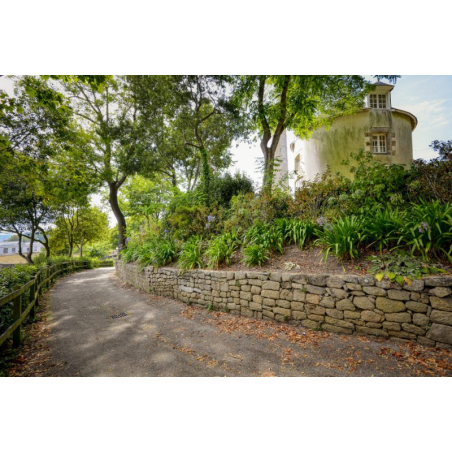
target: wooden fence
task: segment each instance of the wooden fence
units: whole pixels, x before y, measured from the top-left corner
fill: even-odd
[[[34,320],[36,306],[39,305],[39,300],[44,290],[52,286],[58,275],[67,274],[86,267],[88,262],[70,262],[56,264],[42,269],[37,273],[33,279],[16,291],[0,299],[0,308],[8,303],[13,302],[13,317],[14,323],[8,327],[9,328],[0,335],[0,347],[12,334],[13,338],[13,345],[16,346],[20,345],[22,341],[22,335],[21,328],[22,324],[28,315]],[[22,301],[25,296],[28,301],[26,308],[22,311],[23,305]]]

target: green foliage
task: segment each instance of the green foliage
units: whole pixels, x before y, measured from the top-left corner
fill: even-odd
[[[261,266],[270,259],[270,254],[269,250],[265,245],[261,244],[252,244],[245,246],[242,250],[243,257],[243,261],[248,267],[255,266]]]
[[[235,232],[229,232],[216,237],[210,241],[207,247],[205,254],[208,258],[208,266],[211,268],[217,268],[220,264],[224,263],[227,265],[231,264],[234,253],[237,249],[240,243],[238,236]]]
[[[380,252],[384,249],[390,249],[396,245],[400,235],[400,230],[405,223],[407,217],[406,213],[397,209],[393,210],[388,208],[382,209],[377,208],[363,215],[364,221],[364,228],[366,240],[369,244],[368,247],[377,248]]]
[[[169,239],[163,239],[165,240],[160,240],[155,243],[153,264],[156,266],[163,266],[167,265],[172,262],[173,262],[177,254],[176,244],[173,240]]]
[[[433,256],[439,259],[446,258],[452,263],[452,204],[442,204],[437,200],[432,202],[423,202],[418,205],[413,204],[401,229],[398,244],[410,248],[412,254],[420,254],[424,260],[428,261]]]
[[[324,259],[326,260],[330,252],[331,253],[342,259],[355,259],[358,255],[358,249],[365,236],[363,232],[363,220],[355,216],[340,217],[333,225],[327,224],[325,225],[323,230],[318,230],[317,234],[319,238],[315,242],[324,249]]]
[[[285,239],[283,232],[280,227],[276,224],[256,223],[255,225],[248,229],[244,236],[244,243],[248,245],[261,245],[270,251],[278,251],[283,254],[284,241]]]
[[[121,258],[123,262],[127,263],[136,261],[141,269],[151,265],[158,267],[167,265],[175,260],[177,253],[176,244],[171,238],[151,237],[153,236],[147,238],[144,242],[134,241],[130,241],[126,249],[121,252]]]
[[[428,265],[404,253],[400,253],[382,256],[371,256],[369,259],[372,265],[371,272],[375,274],[375,278],[380,282],[385,276],[391,281],[395,281],[402,285],[405,284],[410,284],[411,280],[420,278],[427,275],[433,274],[444,273],[444,270],[441,269],[434,265]]]
[[[236,172],[233,176],[229,173],[219,176],[212,176],[210,183],[211,198],[217,202],[221,206],[225,208],[229,208],[233,197],[242,194],[253,193],[253,181],[244,174],[245,173]]]
[[[202,257],[203,242],[201,236],[193,236],[183,245],[181,251],[179,255],[178,263],[181,269],[185,270],[197,268],[202,268],[204,264]]]
[[[294,243],[302,250],[308,242],[313,238],[317,227],[315,223],[309,220],[287,219],[275,219],[275,224],[281,231],[285,240],[289,244]]]

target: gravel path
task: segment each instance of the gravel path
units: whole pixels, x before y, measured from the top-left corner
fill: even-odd
[[[51,313],[49,339],[51,374],[61,376],[390,376],[451,375],[450,352],[429,350],[416,345],[351,336],[343,336],[320,331],[313,331],[294,326],[254,320],[193,307],[171,299],[152,296],[123,285],[115,275],[115,268],[101,268],[77,273],[63,278],[52,291],[50,298]],[[124,317],[111,318],[120,313],[127,313]]]

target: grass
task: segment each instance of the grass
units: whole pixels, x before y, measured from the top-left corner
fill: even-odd
[[[12,255],[1,255],[0,258],[0,264],[25,264],[27,263],[25,259],[23,258],[18,254],[14,254]],[[33,253],[32,258],[38,257],[38,253]]]

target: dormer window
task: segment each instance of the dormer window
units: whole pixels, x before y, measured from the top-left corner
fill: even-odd
[[[386,95],[387,94],[370,94],[370,107],[373,108],[385,109],[387,108]]]

